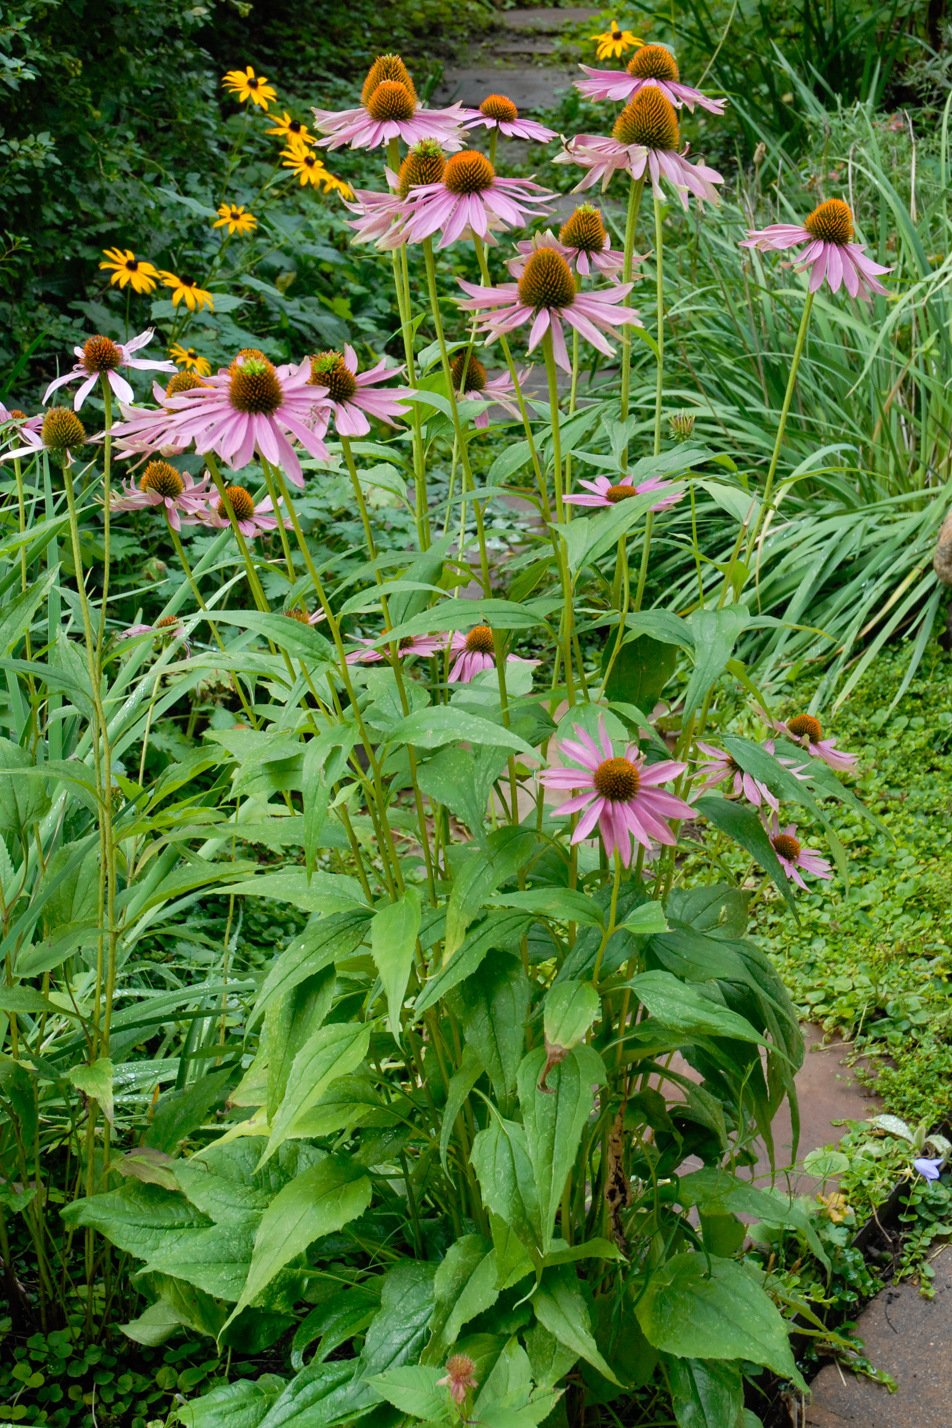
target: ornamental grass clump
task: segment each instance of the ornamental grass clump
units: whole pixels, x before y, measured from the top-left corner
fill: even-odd
[[[15,1244],[14,1309],[32,1332],[61,1321],[74,1285],[91,1339],[119,1321],[137,1343],[176,1331],[241,1356],[241,1372],[180,1409],[186,1423],[396,1422],[602,1425],[625,1420],[638,1393],[682,1424],[712,1401],[723,1425],[743,1420],[746,1380],[764,1369],[802,1386],[789,1338],[797,1308],[738,1250],[751,1215],[783,1228],[822,1261],[825,1253],[799,1203],[737,1171],[762,1153],[804,1054],[794,1006],[748,925],[753,905],[829,896],[845,862],[832,819],[855,763],[815,714],[775,710],[742,655],[755,610],[754,560],[783,488],[782,442],[814,285],[800,280],[806,311],[765,477],[700,439],[684,406],[703,398],[667,388],[665,244],[689,243],[687,197],[712,201],[722,177],[686,153],[693,104],[716,118],[721,105],[683,84],[673,54],[613,26],[602,48],[635,52],[603,135],[569,137],[564,156],[587,169],[580,187],[627,175],[625,232],[615,243],[598,208],[582,203],[554,231],[534,231],[551,195],[506,173],[508,139],[554,140],[507,96],[488,96],[477,111],[425,108],[400,56],[373,58],[354,109],[315,109],[313,135],[250,65],[225,75],[225,91],[293,157],[293,182],[324,149],[377,151],[378,186],[347,198],[353,240],[380,249],[373,338],[340,332],[354,289],[341,265],[339,301],[311,340],[241,330],[212,363],[209,287],[156,268],[171,291],[167,362],[136,356],[153,334],[91,336],[47,394],[78,382],[74,410],[50,405],[39,423],[7,414],[0,432],[11,531],[5,570],[10,730],[0,771],[6,970],[0,1109],[0,1258]],[[652,608],[652,580],[673,544],[701,571],[698,594],[675,613]],[[699,536],[696,496],[717,481],[735,544],[729,560],[712,561]],[[828,207],[802,256],[844,276],[853,228],[831,229]],[[255,242],[251,211],[228,200],[208,220],[231,253]],[[115,248],[122,300],[155,280]],[[630,305],[642,258],[655,291]],[[641,234],[641,195],[650,183],[653,221]],[[590,380],[591,349],[612,363]],[[147,390],[139,368],[166,373]]]

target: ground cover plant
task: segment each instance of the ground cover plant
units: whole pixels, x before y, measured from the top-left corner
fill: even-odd
[[[889,266],[856,240],[847,201],[825,191],[788,226],[735,224],[732,258],[775,286],[774,248],[793,250],[798,330],[753,481],[744,451],[698,423],[670,382],[679,254],[696,252],[723,177],[681,146],[696,106],[717,120],[724,102],[683,82],[667,47],[637,48],[629,73],[587,76],[599,128],[568,140],[553,171],[582,190],[551,230],[547,187],[506,170],[507,142],[553,143],[556,134],[493,95],[478,110],[428,105],[399,56],[378,56],[342,110],[318,107],[304,128],[253,65],[225,74],[243,126],[234,162],[256,163],[243,138],[271,127],[294,183],[347,198],[331,221],[356,247],[309,255],[346,280],[367,273],[361,338],[347,342],[351,294],[275,300],[270,324],[249,331],[227,291],[118,244],[103,249],[104,281],[130,301],[149,300],[170,352],[104,304],[31,418],[5,408],[4,666],[9,732],[2,756],[4,967],[2,1258],[24,1385],[39,1395],[34,1334],[59,1333],[57,1359],[84,1364],[82,1345],[116,1324],[143,1350],[186,1343],[195,1360],[158,1385],[178,1400],[136,1405],[190,1423],[613,1423],[646,1411],[683,1425],[758,1423],[744,1386],[764,1369],[800,1386],[788,1332],[814,1333],[786,1266],[740,1253],[746,1220],[789,1233],[827,1267],[830,1253],[804,1207],[745,1178],[803,1055],[795,1007],[747,924],[753,895],[769,885],[793,922],[798,894],[847,876],[840,821],[877,821],[849,787],[855,759],[826,728],[827,710],[780,700],[748,659],[790,626],[758,600],[775,560],[770,535],[792,482],[784,442],[813,323],[884,306]],[[217,244],[257,243],[258,205],[238,189],[216,209]],[[674,610],[652,599],[676,548],[691,585]],[[625,203],[620,234],[609,233],[588,190],[602,179]],[[217,368],[190,340],[211,313],[224,360]],[[235,287],[274,297],[252,263],[239,258]],[[120,1422],[137,1381],[108,1386]],[[220,1356],[223,1382],[194,1395]],[[281,214],[268,238],[281,263]],[[342,149],[365,167],[337,171]],[[589,381],[589,349],[607,361]]]

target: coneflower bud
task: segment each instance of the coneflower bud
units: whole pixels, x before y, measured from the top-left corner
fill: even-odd
[[[627,71],[632,77],[642,79],[656,79],[664,81],[675,82],[679,81],[679,68],[672,52],[660,44],[648,44],[639,49],[628,63]]]
[[[347,367],[341,354],[335,351],[327,351],[311,357],[310,362],[311,373],[309,384],[325,387],[328,393],[328,400],[335,402],[345,402],[353,398],[357,391],[357,383],[354,373]]]
[[[688,440],[693,433],[696,419],[695,414],[682,411],[669,416],[669,428],[673,439],[682,442]]]
[[[638,145],[651,149],[665,151],[676,151],[680,144],[679,126],[674,108],[668,99],[655,86],[646,86],[637,92],[615,121],[612,131],[612,137],[625,146]]]
[[[417,96],[414,85],[408,70],[402,59],[398,55],[389,54],[377,57],[371,66],[362,86],[361,103],[366,107],[371,97],[380,84],[388,81],[402,84],[411,95],[415,104]]]
[[[566,247],[588,253],[601,252],[605,245],[607,232],[599,209],[592,205],[584,204],[574,210],[559,232],[559,241]]]
[[[83,424],[71,409],[59,407],[51,407],[44,416],[41,432],[44,447],[51,453],[64,454],[85,444],[86,434]]]
[[[412,189],[442,181],[446,167],[446,158],[438,144],[432,140],[424,140],[410,150],[401,163],[398,178],[398,186],[400,197],[405,198]]]

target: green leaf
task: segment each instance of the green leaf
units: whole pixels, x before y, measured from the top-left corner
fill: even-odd
[[[513,750],[534,759],[537,752],[522,738],[509,730],[486,719],[449,706],[436,706],[418,710],[399,721],[389,734],[387,744],[422,749],[431,749],[447,744],[463,742],[479,747],[486,746]]]
[[[468,925],[485,905],[489,895],[523,868],[538,846],[538,837],[533,829],[505,827],[494,831],[487,840],[486,848],[471,848],[465,861],[456,874],[447,904],[443,959],[446,964],[462,945]]]
[[[497,953],[481,967],[480,971],[462,984],[455,995],[466,1042],[475,1049],[500,1100],[505,1101],[515,1086],[518,1067],[522,1057],[530,998],[529,982],[521,960]]]
[[[544,1007],[544,1032],[546,1042],[552,1046],[569,1049],[581,1041],[594,1022],[600,1008],[600,999],[592,984],[579,981],[556,982],[545,994]]]
[[[671,1390],[672,1403],[679,1428],[741,1428],[743,1408],[743,1378],[739,1367],[732,1363],[687,1358],[665,1357],[664,1366]]]
[[[626,915],[620,926],[635,936],[650,936],[662,934],[668,930],[668,925],[662,904],[655,901],[649,901],[639,905]]]
[[[434,1284],[436,1303],[431,1328],[435,1342],[449,1348],[455,1343],[463,1326],[495,1303],[501,1291],[498,1279],[496,1256],[493,1245],[480,1235],[473,1234],[462,1237],[451,1246],[436,1273]]]
[[[410,886],[399,900],[380,910],[374,915],[371,927],[371,953],[383,986],[387,1002],[389,1028],[394,1039],[399,1043],[403,1002],[413,965],[414,953],[421,923],[421,906],[419,894]]]
[[[359,1361],[359,1372],[362,1378],[369,1380],[417,1357],[425,1341],[434,1306],[434,1290],[435,1266],[424,1262],[405,1261],[396,1265],[387,1272],[381,1295],[381,1307],[368,1330]]]
[[[564,526],[556,524],[551,527],[563,540],[567,549],[569,570],[573,576],[578,575],[584,566],[609,550],[637,524],[641,522],[657,499],[656,495],[647,493],[633,496],[613,506],[610,510],[597,512],[593,515],[577,517]]]
[[[604,919],[603,910],[586,894],[576,890],[562,887],[540,887],[527,890],[496,893],[488,899],[490,905],[518,908],[552,920],[563,922],[573,922],[583,925],[602,926]]]
[[[555,1217],[568,1175],[577,1158],[583,1130],[592,1112],[596,1086],[605,1083],[605,1071],[600,1057],[591,1047],[582,1045],[570,1050],[563,1060],[549,1070],[545,1089],[540,1087],[540,1078],[546,1063],[546,1049],[538,1047],[524,1058],[518,1072],[518,1088],[527,1148],[535,1180],[542,1233],[542,1249],[545,1254],[551,1245]]]
[[[106,1120],[111,1126],[114,1122],[113,1109],[113,1083],[114,1071],[113,1062],[107,1058],[101,1058],[94,1062],[73,1067],[68,1074],[70,1082],[90,1099],[98,1102]]]
[[[746,1019],[705,996],[694,987],[663,971],[651,971],[634,976],[629,984],[652,1017],[663,1026],[686,1038],[694,1036],[721,1036],[764,1045],[764,1040]]]
[[[689,1359],[748,1360],[772,1369],[800,1386],[804,1385],[790,1348],[786,1323],[754,1273],[736,1262],[696,1252],[685,1252],[671,1258],[650,1274],[644,1292],[636,1304],[636,1316],[649,1342],[665,1353]]]
[[[476,971],[490,951],[501,950],[516,953],[530,920],[525,913],[490,911],[467,935],[461,947],[425,984],[415,1003],[414,1012],[419,1015],[442,999],[449,991]]]
[[[684,719],[692,714],[724,671],[740,635],[749,623],[750,615],[744,608],[735,605],[719,609],[694,610],[687,620],[693,640],[694,650],[694,666],[684,696]]]
[[[619,1381],[599,1350],[592,1329],[588,1305],[584,1297],[575,1272],[569,1265],[544,1272],[541,1284],[531,1301],[538,1321],[562,1344],[587,1362],[612,1383],[620,1386]]]
[[[279,1191],[263,1214],[256,1236],[246,1282],[239,1299],[225,1327],[246,1307],[258,1299],[280,1270],[318,1238],[334,1233],[365,1211],[371,1200],[371,1179],[356,1167],[336,1158],[329,1157],[296,1176]]]
[[[764,825],[754,811],[740,803],[713,795],[707,795],[696,799],[695,807],[719,829],[748,851],[754,859],[773,881],[790,907],[797,909],[788,878],[778,859]]]
[[[473,1140],[471,1162],[478,1180],[483,1201],[487,1208],[513,1229],[522,1245],[531,1250],[537,1245],[539,1230],[539,1209],[534,1177],[523,1126],[494,1115],[489,1126],[477,1133]]]
[[[685,1208],[696,1205],[706,1213],[724,1213],[756,1220],[767,1225],[794,1228],[803,1236],[820,1263],[829,1268],[827,1256],[812,1220],[797,1200],[773,1190],[758,1188],[728,1171],[715,1168],[705,1168],[679,1178],[678,1195]]]
[[[349,956],[363,941],[368,930],[370,914],[362,910],[333,913],[306,927],[273,962],[262,986],[248,1020],[248,1029],[252,1029],[274,1002],[285,995],[298,984],[341,958]]]
[[[402,1414],[431,1422],[441,1422],[448,1418],[450,1399],[446,1389],[436,1386],[445,1373],[442,1366],[417,1364],[395,1367],[369,1380],[370,1386],[379,1397],[393,1406]]]
[[[272,1121],[269,1140],[258,1165],[262,1168],[294,1130],[296,1121],[314,1105],[334,1080],[353,1071],[363,1062],[369,1048],[370,1027],[346,1023],[322,1026],[310,1037],[294,1059],[285,1095]]]

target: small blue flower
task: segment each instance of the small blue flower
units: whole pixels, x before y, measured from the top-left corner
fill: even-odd
[[[942,1159],[917,1158],[913,1160],[913,1168],[928,1181],[935,1181],[939,1179],[942,1165]]]

